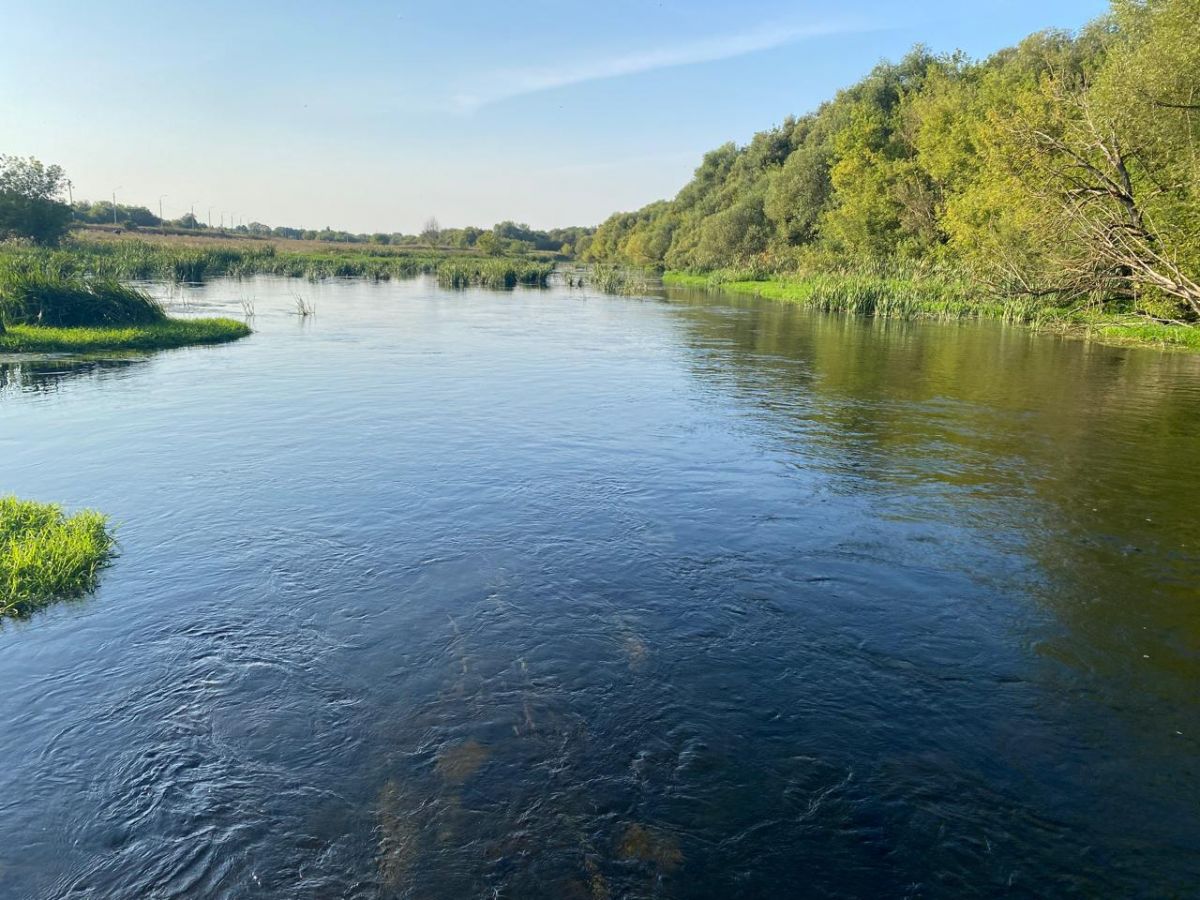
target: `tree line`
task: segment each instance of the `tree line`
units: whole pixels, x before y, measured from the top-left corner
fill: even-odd
[[[981,61],[916,48],[900,62],[883,64],[813,112],[756,135],[746,146],[725,145],[707,154],[692,179],[674,199],[610,217],[582,247],[587,259],[694,272],[733,268],[754,276],[861,268],[962,274],[993,295],[1087,302],[1171,321],[1200,321],[1200,0],[1114,0],[1109,13],[1075,33],[1044,31]]]
[[[499,256],[521,255],[536,251],[572,256],[578,243],[585,240],[595,229],[574,227],[539,230],[511,221],[503,221],[488,229],[471,226],[460,228],[442,228],[434,218],[427,221],[420,234],[388,233],[352,233],[326,227],[320,230],[268,225],[258,222],[218,228],[198,220],[190,211],[177,219],[160,218],[144,206],[119,204],[105,201],[63,203],[69,181],[62,167],[45,164],[36,159],[0,155],[0,240],[22,240],[41,245],[56,245],[74,225],[111,225],[125,229],[158,228],[178,231],[292,240],[311,240],[336,243],[472,249]]]

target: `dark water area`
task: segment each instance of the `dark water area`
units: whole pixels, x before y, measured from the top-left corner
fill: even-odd
[[[240,298],[254,298],[256,335],[236,344],[85,364],[31,359],[0,366],[0,492],[103,509],[119,523],[122,553],[95,595],[0,627],[0,897],[572,898],[1198,896],[1200,874],[1200,357],[1084,344],[992,325],[886,323],[816,314],[784,305],[690,295],[626,300],[570,291],[444,292],[431,283],[304,282],[265,278],[189,289],[170,301],[192,313],[241,314]],[[318,309],[307,321],[290,315],[297,291]]]

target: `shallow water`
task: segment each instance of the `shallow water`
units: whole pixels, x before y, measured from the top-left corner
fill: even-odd
[[[0,367],[0,491],[105,510],[119,522],[123,553],[94,596],[0,628],[0,897],[616,897],[1189,896],[1200,881],[1200,357],[1088,345],[991,325],[922,325],[845,319],[757,301],[605,298],[571,290],[444,293],[431,282],[318,284],[265,278],[189,289],[170,301],[188,312],[241,314],[240,298],[254,299],[256,335],[237,344],[101,362],[28,361]],[[298,292],[318,308],[308,321],[289,315]]]

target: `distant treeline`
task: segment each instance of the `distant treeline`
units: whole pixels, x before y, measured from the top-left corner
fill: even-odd
[[[463,249],[477,248],[498,255],[512,255],[535,250],[571,255],[580,238],[591,234],[594,229],[581,227],[560,228],[543,231],[510,221],[501,222],[489,229],[470,226],[462,228],[441,228],[435,219],[428,221],[420,234],[386,233],[352,233],[326,227],[320,230],[268,225],[258,222],[218,228],[198,220],[190,212],[176,219],[161,219],[144,206],[115,205],[108,201],[73,203],[71,221],[82,224],[113,225],[129,228],[166,228],[179,231],[212,232],[245,236],[291,240],[313,240],[334,243],[456,248]]]
[[[61,166],[46,166],[38,160],[0,155],[0,241],[16,238],[43,245],[55,245],[72,225],[107,225],[131,230],[151,228],[197,233],[225,234],[289,240],[324,241],[328,243],[390,245],[405,247],[475,249],[497,256],[521,255],[536,251],[571,256],[595,229],[580,227],[538,230],[508,220],[488,229],[475,227],[441,228],[436,219],[428,220],[420,234],[384,233],[358,234],[326,228],[318,230],[268,225],[258,222],[218,228],[198,220],[190,211],[177,219],[162,219],[144,206],[118,204],[108,201],[63,203],[69,180]]]
[[[753,277],[859,269],[964,276],[995,297],[1081,302],[1173,321],[1200,321],[1200,0],[1114,0],[1110,13],[1077,33],[1041,32],[983,61],[933,54],[920,46],[898,63],[887,63],[813,112],[756,135],[746,147],[727,144],[708,154],[692,179],[674,199],[609,218],[581,248],[586,259],[693,272],[736,270]]]

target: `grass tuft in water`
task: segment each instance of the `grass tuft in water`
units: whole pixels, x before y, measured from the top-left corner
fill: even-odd
[[[109,529],[106,517],[95,511],[83,511],[68,517],[59,506],[20,500],[12,496],[0,498],[0,616],[24,616],[56,600],[80,597],[95,588],[100,572],[110,561],[115,551],[115,542]]]
[[[554,267],[552,263],[507,259],[452,259],[441,262],[436,269],[440,286],[451,288],[463,288],[471,286],[480,286],[495,289],[511,289],[519,284],[540,287],[545,286]]]
[[[599,263],[591,266],[585,276],[580,277],[579,282],[581,286],[587,281],[600,292],[609,294],[632,295],[647,293],[652,285],[646,273],[640,270],[612,264]]]

